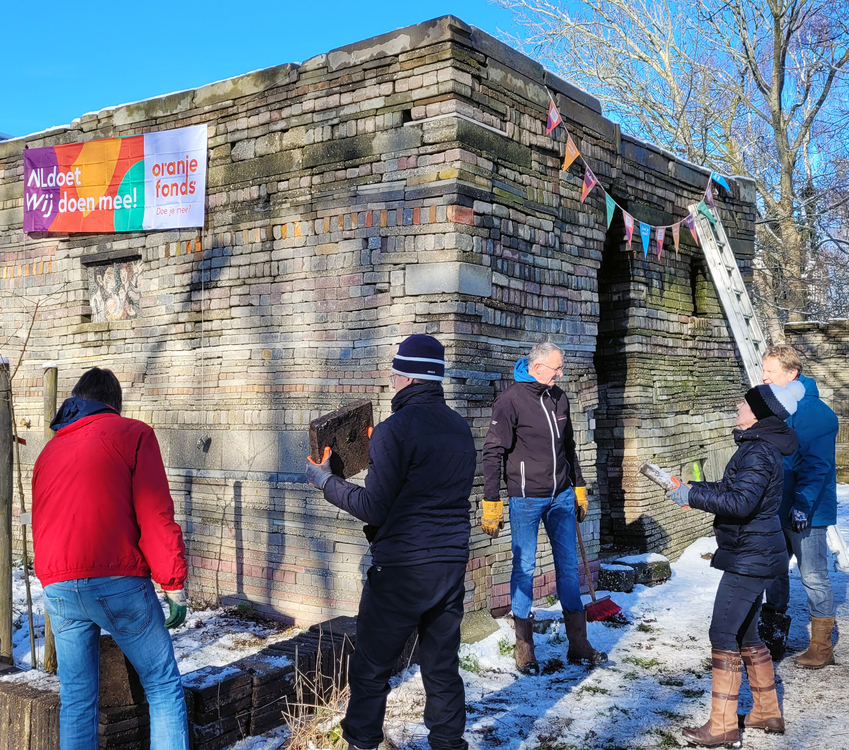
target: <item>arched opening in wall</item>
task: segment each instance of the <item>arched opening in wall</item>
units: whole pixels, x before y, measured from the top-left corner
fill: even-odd
[[[601,511],[600,528],[601,553],[604,557],[616,551],[632,551],[631,545],[623,544],[621,534],[625,525],[625,492],[623,470],[625,451],[624,424],[626,405],[627,366],[624,339],[628,331],[629,310],[632,303],[631,286],[633,267],[633,255],[625,250],[623,239],[625,230],[621,212],[616,212],[606,236],[598,279],[599,291],[599,323],[594,362],[597,375],[599,396],[595,419],[594,437],[597,448],[596,464]],[[616,196],[617,203],[627,209],[627,201]]]
[[[692,299],[693,316],[700,317],[708,316],[710,312],[711,289],[712,281],[706,263],[700,254],[692,254],[690,261],[690,280]]]

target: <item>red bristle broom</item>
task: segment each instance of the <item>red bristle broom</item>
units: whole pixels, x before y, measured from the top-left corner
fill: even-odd
[[[576,523],[577,538],[583,563],[585,575],[592,601],[584,606],[587,621],[590,622],[602,621],[615,616],[622,612],[621,607],[611,600],[609,594],[597,600],[594,588],[579,523]]]

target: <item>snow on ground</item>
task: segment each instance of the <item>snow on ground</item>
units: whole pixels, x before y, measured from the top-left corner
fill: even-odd
[[[713,600],[721,572],[711,568],[709,557],[716,547],[714,538],[700,538],[672,566],[672,579],[654,588],[639,586],[630,594],[612,593],[612,599],[622,607],[631,624],[620,627],[591,622],[587,630],[595,647],[609,652],[610,664],[592,670],[565,664],[566,641],[562,623],[535,638],[544,675],[524,677],[515,670],[511,650],[516,636],[506,620],[499,621],[500,629],[480,643],[461,646],[462,675],[466,686],[467,716],[466,738],[473,750],[645,750],[685,745],[680,738],[681,727],[702,724],[708,719],[711,685],[708,632]],[[849,750],[849,640],[840,639],[835,648],[837,666],[815,671],[801,670],[792,663],[792,654],[778,665],[779,691],[783,703],[788,732],[783,736],[745,731],[742,745],[753,750]],[[387,708],[386,735],[392,750],[425,750],[427,731],[422,722],[424,692],[418,667],[413,667],[394,681]],[[791,573],[791,627],[789,648],[801,652],[808,644],[806,597],[794,567]],[[848,574],[836,571],[831,574],[837,605],[838,629],[849,628]],[[285,733],[245,739],[228,750],[275,750],[285,744]],[[849,485],[839,486],[839,528],[849,540]],[[752,697],[744,682],[739,709],[748,711]],[[558,614],[557,608],[537,609],[539,619]]]
[[[198,611],[190,611],[185,623],[171,633],[180,674],[186,674],[206,666],[225,666],[238,659],[258,652],[271,643],[290,637],[295,632],[292,628],[265,621],[257,622],[235,615],[232,610],[210,609]],[[13,571],[13,613],[14,621],[13,644],[15,664],[28,671],[32,663],[25,586],[22,568]],[[43,592],[37,579],[31,575],[30,582],[33,605],[33,620],[36,644],[36,661],[40,665],[43,659],[44,619]],[[16,678],[29,681],[38,680],[42,673],[27,671]],[[168,609],[164,596],[160,595],[160,602],[166,615]]]
[[[479,643],[461,647],[467,706],[467,740],[473,750],[645,750],[680,746],[680,728],[704,723],[709,715],[710,682],[708,629],[714,595],[721,573],[711,568],[708,560],[715,547],[714,538],[703,538],[692,544],[672,567],[672,579],[652,589],[639,585],[631,594],[611,593],[631,622],[624,627],[592,622],[587,629],[595,647],[609,652],[610,663],[592,670],[565,664],[566,641],[562,623],[535,637],[544,675],[526,678],[515,670],[512,655],[514,632],[505,619],[498,631]],[[782,737],[746,731],[743,746],[752,750],[849,750],[849,639],[840,639],[835,648],[837,666],[817,671],[799,670],[789,657],[777,666],[781,692],[788,732]],[[192,611],[185,625],[172,633],[181,674],[209,665],[223,666],[289,634],[268,625],[244,621],[223,610]],[[387,709],[386,733],[393,750],[425,750],[427,732],[422,722],[424,694],[418,666],[395,678]],[[795,569],[791,570],[790,649],[800,651],[806,647],[808,618],[804,591]],[[31,664],[23,577],[15,572],[13,607],[21,626],[14,634],[15,660],[21,667]],[[831,575],[837,606],[838,629],[849,628],[848,574],[835,570]],[[228,750],[276,750],[286,743],[286,729],[279,729],[262,736],[247,738]],[[839,485],[838,527],[849,540],[849,485]],[[43,639],[42,588],[32,579],[36,628]],[[33,671],[12,678],[38,681],[40,686],[55,686],[55,679]],[[539,619],[558,616],[556,607],[536,610]],[[744,683],[740,710],[750,707],[752,698]]]

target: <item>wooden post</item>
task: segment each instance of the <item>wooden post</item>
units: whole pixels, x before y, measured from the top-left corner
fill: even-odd
[[[0,665],[13,665],[12,620],[12,547],[13,451],[13,435],[11,409],[11,390],[9,360],[0,355]]]
[[[54,433],[50,425],[56,413],[57,403],[57,391],[58,365],[54,362],[45,362],[42,366],[44,371],[43,388],[44,432],[45,443],[53,437]],[[58,666],[54,639],[49,616],[45,608],[45,625],[43,666],[45,671],[56,675]]]

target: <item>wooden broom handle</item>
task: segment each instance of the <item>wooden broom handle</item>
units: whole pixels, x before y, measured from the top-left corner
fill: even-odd
[[[578,524],[576,518],[576,528],[577,538],[583,563],[585,575],[588,585],[590,594],[593,602],[596,602],[596,596],[590,572],[583,540],[579,524]]]

